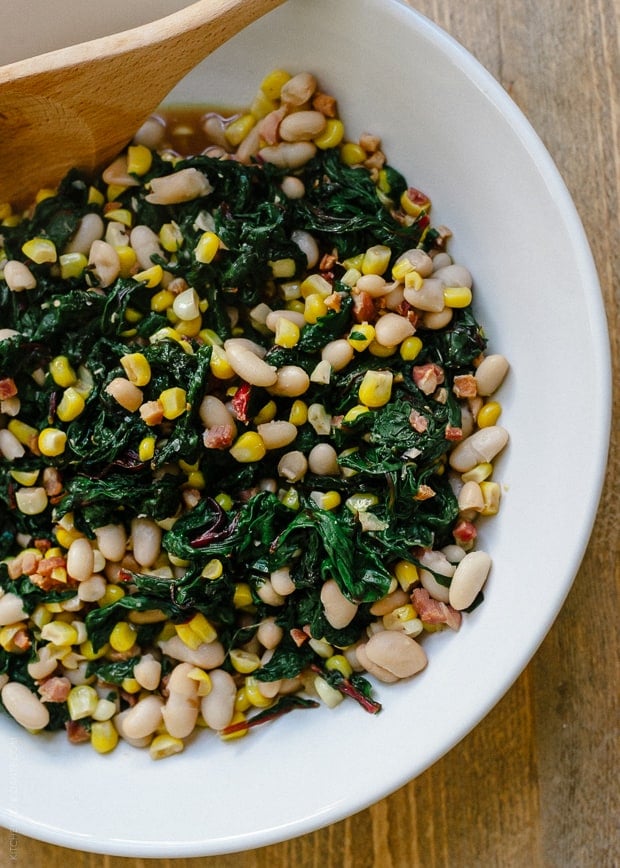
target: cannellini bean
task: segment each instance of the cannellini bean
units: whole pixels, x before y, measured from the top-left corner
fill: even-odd
[[[402,305],[404,298],[404,286],[401,284],[390,284],[390,291],[383,297],[385,306],[389,310],[397,311]]]
[[[387,347],[395,347],[408,337],[412,336],[415,332],[415,328],[411,322],[407,318],[396,313],[386,313],[378,319],[375,325],[375,340],[381,345]]]
[[[466,552],[461,546],[454,544],[448,544],[441,549],[442,553],[446,556],[450,563],[457,564],[465,557]]]
[[[23,607],[22,598],[10,591],[8,591],[0,597],[0,626],[9,625],[24,620],[28,618],[28,614]]]
[[[171,692],[166,703],[162,708],[161,713],[164,724],[168,732],[172,737],[181,739],[190,735],[195,727],[198,716],[198,701],[196,697],[190,698]],[[126,718],[124,724],[126,728]]]
[[[98,548],[102,555],[108,560],[114,562],[119,562],[125,554],[127,545],[127,535],[123,525],[119,525],[109,524],[95,529],[95,534]]]
[[[449,595],[449,604],[458,610],[466,609],[471,605],[486,582],[492,563],[489,555],[485,551],[478,550],[467,553],[458,564],[452,579]]]
[[[335,371],[339,371],[345,368],[351,361],[354,354],[354,350],[349,341],[343,338],[340,338],[329,342],[322,348],[321,355],[322,360],[328,362]]]
[[[148,653],[143,655],[134,667],[133,673],[136,680],[145,690],[155,690],[159,684],[161,677],[161,663],[151,654]]]
[[[359,667],[366,671],[384,683],[394,683],[399,680],[398,677],[383,667],[378,665],[372,660],[368,656],[366,652],[366,644],[359,644],[355,650],[355,656]]]
[[[433,259],[423,250],[417,248],[413,248],[406,251],[398,257],[394,265],[395,268],[405,261],[410,263],[413,269],[419,273],[421,277],[429,277],[433,270]]]
[[[436,270],[445,266],[452,264],[452,258],[447,252],[443,251],[436,254],[432,259],[433,269]]]
[[[458,497],[458,505],[460,513],[467,512],[478,512],[482,510],[484,506],[484,500],[481,488],[477,482],[470,480],[465,483],[459,492]]]
[[[403,632],[384,630],[371,636],[365,646],[366,655],[370,661],[386,670],[398,678],[407,678],[424,669],[428,662],[426,654],[422,646]]]
[[[115,248],[107,242],[102,240],[94,240],[91,246],[89,254],[88,263],[90,270],[94,275],[102,289],[110,286],[119,276],[121,267],[119,255]]]
[[[311,73],[305,72],[301,72],[289,79],[282,87],[280,95],[282,103],[292,106],[300,106],[308,102],[316,90],[317,86],[317,80]]]
[[[228,362],[237,375],[250,384],[264,387],[273,386],[277,381],[277,371],[275,367],[270,365],[252,351],[237,341],[230,340],[225,342],[224,348]]]
[[[49,645],[43,645],[38,649],[36,659],[28,664],[27,670],[30,677],[36,680],[42,680],[52,674],[58,665],[58,661],[51,651]]]
[[[425,569],[421,569],[419,573],[420,581],[423,588],[428,591],[429,595],[434,599],[440,602],[448,603],[449,599],[449,588],[438,582],[433,573]]]
[[[337,583],[334,579],[328,579],[322,586],[320,594],[320,598],[324,608],[324,616],[334,629],[341,629],[349,625],[357,613],[359,606],[345,597]]]
[[[100,215],[94,212],[90,212],[82,217],[74,234],[65,247],[63,253],[80,253],[86,256],[88,255],[94,242],[103,238],[105,230],[104,222]]]
[[[92,547],[87,538],[79,538],[72,541],[67,552],[66,567],[68,575],[77,581],[81,582],[89,579],[93,573],[94,563],[94,555]]]
[[[450,454],[449,459],[450,466],[459,473],[464,473],[480,463],[492,461],[495,457],[507,444],[509,437],[507,430],[500,426],[489,426],[476,431],[464,440],[457,444]]]
[[[185,203],[207,195],[214,189],[204,174],[195,168],[189,167],[165,176],[152,179],[150,183],[151,192],[144,198],[152,204],[161,205]]]
[[[283,455],[278,464],[277,470],[279,475],[289,482],[295,482],[300,480],[306,474],[308,467],[308,462],[303,452],[297,450],[293,450]]]
[[[256,636],[261,645],[265,648],[270,650],[276,648],[279,644],[283,637],[284,629],[275,623],[275,618],[268,618],[261,622],[257,630]],[[272,581],[273,583],[273,574]]]
[[[85,602],[96,602],[104,596],[107,584],[102,575],[95,574],[84,581],[80,582],[77,592],[79,599]]]
[[[176,660],[189,663],[207,670],[221,666],[225,659],[226,653],[222,644],[218,640],[208,643],[202,643],[195,649],[191,649],[183,642],[179,636],[173,636],[169,639],[158,642],[158,646],[164,654]]]
[[[442,280],[434,277],[424,279],[420,288],[421,289],[405,288],[404,293],[404,297],[411,305],[419,310],[437,313],[441,312],[444,308],[444,293],[445,285]]]
[[[340,470],[337,453],[333,446],[328,443],[318,443],[312,449],[308,455],[308,465],[311,472],[321,476],[330,475],[339,475]]]
[[[142,390],[132,383],[127,378],[121,377],[115,377],[109,382],[105,388],[105,392],[111,396],[125,409],[129,412],[135,412],[142,405],[144,398]]]
[[[264,443],[267,450],[281,448],[288,445],[294,441],[297,435],[297,430],[296,426],[289,422],[284,420],[274,420],[269,422],[257,425],[257,431]]]
[[[284,596],[294,592],[296,587],[290,575],[290,570],[288,566],[284,566],[270,573],[270,579],[272,586],[277,593]]]
[[[132,175],[128,171],[128,161],[127,154],[123,153],[113,160],[113,162],[106,167],[102,174],[102,178],[105,183],[109,185],[111,184],[123,186],[138,186],[140,182]]]
[[[158,236],[150,227],[140,224],[132,228],[130,235],[130,243],[136,255],[138,264],[141,269],[146,269],[152,266],[153,262],[151,258],[154,255],[163,256],[163,251],[160,245]]]
[[[300,110],[292,113],[284,117],[279,126],[279,134],[282,140],[288,142],[294,142],[307,141],[312,139],[319,135],[325,129],[326,123],[326,118],[321,112],[312,110]]]
[[[298,397],[306,392],[310,384],[310,380],[309,376],[303,368],[293,365],[285,365],[278,369],[275,383],[269,389],[270,394],[280,397]]]
[[[199,416],[203,425],[207,428],[218,426],[229,426],[236,430],[235,419],[225,403],[214,395],[206,394],[199,407]]]
[[[0,328],[0,341],[6,340],[11,338],[20,334],[17,330],[10,328]]]
[[[271,580],[265,580],[261,585],[257,587],[257,593],[259,597],[266,605],[275,606],[279,606],[283,605],[285,601],[285,597],[276,591],[272,584]]]
[[[152,150],[157,150],[163,143],[166,130],[166,125],[162,118],[152,114],[135,133],[133,140],[134,145],[141,144]]]
[[[410,596],[403,590],[399,588],[372,604],[370,608],[370,613],[376,616],[380,617],[393,611],[397,608],[410,603]]]
[[[449,324],[453,317],[453,309],[449,307],[445,307],[444,309],[438,312],[430,311],[425,312],[423,318],[423,326],[431,330],[437,330],[443,328]]]
[[[33,289],[36,287],[37,283],[36,279],[26,264],[18,260],[10,260],[5,263],[3,272],[4,278],[10,290],[16,292]]]
[[[447,287],[453,287],[464,286],[471,289],[473,283],[473,279],[469,270],[464,266],[457,264],[451,264],[434,270],[434,277],[441,279]]]
[[[276,145],[268,146],[261,148],[258,155],[264,162],[272,164],[279,168],[292,170],[299,168],[307,163],[315,156],[317,148],[312,142],[304,141],[298,142],[282,142]]]
[[[276,309],[268,313],[265,319],[265,324],[270,330],[275,332],[278,320],[282,318],[294,323],[300,328],[302,328],[307,324],[304,316],[302,312],[283,309]]]
[[[388,294],[393,288],[393,284],[387,282],[381,275],[375,274],[364,274],[356,281],[355,290],[359,292],[364,292],[373,298],[379,298]]]
[[[301,199],[305,194],[305,186],[302,180],[294,176],[290,175],[283,178],[280,186],[283,193],[290,199]]]
[[[490,354],[484,358],[476,370],[475,377],[478,395],[486,397],[493,394],[499,387],[503,381],[509,369],[509,364],[507,359],[503,355],[497,354]]]
[[[125,710],[117,714],[113,717],[113,722],[116,729],[120,736],[132,746],[138,748],[145,748],[150,744],[151,738],[150,736],[144,737],[140,739],[132,739],[125,733],[124,726],[124,722],[128,714],[131,709],[125,709]]]
[[[123,730],[127,737],[133,739],[140,739],[152,735],[159,726],[162,721],[163,700],[157,696],[151,695],[145,697],[137,702],[133,707],[129,709],[123,721]]]
[[[291,235],[291,239],[300,249],[306,256],[308,268],[312,268],[317,264],[319,257],[319,247],[314,237],[308,232],[304,230],[295,230]]]
[[[16,682],[9,682],[2,687],[1,695],[2,701],[9,714],[22,726],[29,730],[41,730],[49,723],[49,712],[44,703],[23,684]]]
[[[144,517],[137,517],[132,520],[131,527],[133,555],[138,564],[144,567],[152,566],[155,562],[160,553],[161,547],[161,539],[162,533],[161,529],[152,519]]]
[[[25,452],[25,448],[13,433],[7,429],[0,429],[0,452],[4,458],[10,461],[24,456]]]
[[[229,725],[233,717],[236,695],[236,685],[231,675],[222,669],[215,669],[209,673],[211,680],[211,691],[201,699],[201,713],[208,726],[215,730],[220,730]]]

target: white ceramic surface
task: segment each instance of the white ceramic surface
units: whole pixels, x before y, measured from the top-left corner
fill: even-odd
[[[475,273],[475,309],[491,337],[491,350],[504,352],[513,366],[501,393],[504,423],[513,437],[495,472],[505,489],[500,516],[482,527],[480,544],[495,560],[484,604],[468,617],[459,633],[434,634],[425,640],[431,664],[411,682],[377,689],[385,711],[373,718],[349,701],[332,710],[298,712],[229,744],[204,733],[181,755],[154,764],[145,753],[123,746],[104,758],[86,746],[70,747],[62,735],[31,737],[4,716],[0,717],[0,764],[4,779],[0,823],[19,832],[65,846],[120,855],[153,857],[209,855],[258,847],[314,830],[367,807],[423,771],[473,728],[512,684],[533,655],[558,613],[577,571],[590,534],[603,479],[609,430],[610,370],[606,324],[596,273],[577,213],[555,166],[531,127],[497,83],[461,46],[398,0],[290,0],[211,57],[174,92],[174,100],[242,105],[250,100],[259,81],[274,66],[316,72],[324,89],[337,95],[350,138],[367,130],[381,134],[390,162],[433,199],[433,222],[448,224],[455,234],[450,251]],[[589,430],[573,422],[577,407]]]

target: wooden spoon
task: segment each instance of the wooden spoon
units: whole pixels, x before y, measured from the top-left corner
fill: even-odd
[[[144,121],[158,106],[181,78],[209,54],[249,24],[280,4],[284,0],[201,0],[173,14],[136,28],[6,65],[0,68],[0,201],[21,205],[27,204],[41,187],[55,187],[71,166],[89,173],[101,167],[121,151]]]

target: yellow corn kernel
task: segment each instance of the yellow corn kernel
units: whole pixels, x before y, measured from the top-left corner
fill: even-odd
[[[41,638],[46,641],[61,647],[67,647],[77,643],[78,638],[78,634],[75,628],[71,625],[59,620],[54,620],[45,625],[41,632]]]
[[[18,633],[26,628],[26,624],[23,622],[19,622],[14,624],[4,626],[0,630],[0,647],[9,654],[21,653],[14,640]]]
[[[123,588],[118,585],[108,584],[102,597],[97,602],[99,607],[103,607],[114,603],[126,595]]]
[[[186,391],[178,387],[172,387],[162,391],[159,396],[159,400],[162,404],[164,418],[171,420],[176,419],[184,413],[187,407],[187,398]]]
[[[238,438],[229,450],[233,458],[240,463],[249,463],[261,460],[266,455],[266,447],[261,437],[257,432],[247,431]]]
[[[328,118],[323,132],[313,140],[315,145],[320,149],[324,150],[336,147],[342,142],[344,135],[344,125],[342,121],[336,118]]]
[[[160,264],[156,264],[148,268],[135,274],[133,277],[137,282],[141,282],[145,284],[147,288],[155,288],[160,285],[163,277],[163,270]]]
[[[263,91],[259,89],[254,98],[251,104],[250,109],[251,114],[258,120],[260,120],[268,115],[269,113],[277,108],[275,101],[269,98]]]
[[[236,147],[244,140],[256,123],[256,118],[248,113],[238,117],[227,125],[224,132],[226,139],[231,146]]]
[[[182,247],[183,241],[183,236],[179,226],[173,220],[172,222],[163,224],[159,232],[159,240],[162,248],[168,252],[173,253],[177,252]]]
[[[294,488],[290,488],[279,495],[280,502],[289,509],[294,510],[298,510],[300,507],[300,499],[298,491]]]
[[[32,471],[23,471],[11,470],[10,473],[11,477],[19,484],[26,487],[33,486],[36,482],[39,476],[39,470],[37,469]],[[40,441],[39,444],[39,449],[41,452],[40,445]],[[39,434],[39,442],[41,436]]]
[[[58,614],[63,612],[62,605],[56,602],[53,602],[44,604],[46,608],[50,613],[54,614]]]
[[[225,380],[230,379],[236,375],[229,363],[224,350],[217,345],[213,345],[211,358],[209,364],[211,372],[217,379]]]
[[[424,280],[417,270],[409,268],[404,275],[404,283],[406,289],[412,289],[415,291],[421,290],[424,282]],[[411,264],[407,260],[403,260],[398,267],[395,267],[394,271],[400,271],[406,266]]]
[[[489,478],[493,471],[493,467],[491,463],[487,462],[483,462],[478,464],[470,470],[462,474],[461,478],[463,482],[474,481],[480,483]]]
[[[188,677],[198,683],[198,696],[206,696],[211,692],[212,686],[212,682],[209,674],[199,667],[195,667],[188,673]]]
[[[260,409],[258,413],[253,419],[254,424],[258,425],[272,421],[274,419],[277,412],[277,406],[274,400],[270,400]]]
[[[390,183],[388,174],[385,169],[381,169],[378,174],[377,185],[378,189],[383,193],[388,194],[390,193],[392,188]]]
[[[109,636],[109,644],[115,651],[124,652],[133,647],[136,641],[137,631],[134,625],[124,621],[120,621],[115,624]]]
[[[400,201],[401,206],[405,213],[415,218],[430,211],[431,203],[427,196],[414,188],[409,188],[403,192]]]
[[[2,219],[2,226],[7,227],[15,227],[19,225],[22,221],[22,217],[18,214],[12,214]]]
[[[235,608],[245,608],[254,604],[254,602],[250,586],[247,583],[239,582],[236,583],[233,598],[233,604]]]
[[[177,634],[188,647],[194,650],[204,643],[209,643],[213,641],[217,638],[217,633],[215,629],[202,613],[198,613],[189,621],[182,624],[175,624],[175,630]]]
[[[467,287],[464,286],[460,287],[444,287],[444,302],[447,308],[464,308],[470,305],[472,301],[472,291]]]
[[[194,250],[194,257],[199,262],[207,264],[212,262],[218,252],[220,245],[220,239],[215,233],[207,231],[202,234],[198,241]]]
[[[282,316],[277,319],[274,341],[275,345],[287,348],[292,348],[299,342],[300,336],[300,330],[297,324]]]
[[[105,202],[105,198],[102,192],[96,188],[90,185],[88,193],[88,198],[87,200],[88,204],[103,205]]]
[[[91,686],[83,684],[73,687],[69,692],[67,699],[67,706],[70,718],[73,720],[79,720],[84,718],[91,717],[96,708],[99,698],[95,689]]]
[[[367,250],[364,255],[361,268],[362,274],[373,274],[382,275],[388,267],[391,256],[391,249],[384,245],[375,245]]]
[[[49,457],[55,457],[60,455],[65,451],[67,436],[65,432],[55,428],[48,427],[39,432],[38,443],[39,450],[42,455]]]
[[[52,620],[52,614],[47,610],[43,604],[39,604],[34,610],[30,616],[31,623],[40,630],[43,626]]]
[[[405,560],[399,560],[393,568],[393,572],[402,590],[407,591],[419,580],[419,573],[416,565]]]
[[[83,412],[85,405],[85,401],[81,394],[72,386],[64,390],[61,400],[56,409],[56,413],[59,419],[64,422],[69,422],[77,418]]]
[[[326,315],[328,310],[323,298],[323,296],[318,293],[313,293],[305,297],[304,318],[306,322],[312,324],[316,323],[319,318]]]
[[[383,616],[382,621],[386,629],[392,629],[413,620],[417,618],[417,612],[411,604],[405,604],[396,608],[389,613]]]
[[[106,191],[106,198],[108,202],[117,202],[122,195],[127,189],[127,186],[120,184],[108,184]]]
[[[366,406],[375,408],[383,406],[388,403],[391,397],[393,375],[391,371],[383,370],[367,370],[360,385],[358,393],[360,402]]]
[[[368,350],[370,354],[376,357],[382,358],[386,358],[391,356],[395,354],[398,348],[396,347],[388,347],[381,344],[376,341],[372,341],[369,346]]]
[[[38,204],[46,199],[54,197],[56,194],[56,190],[49,188],[40,188],[37,192],[35,198],[35,203]]]
[[[345,142],[340,149],[340,157],[343,163],[350,166],[357,165],[363,163],[367,156],[366,152],[359,144],[352,142]]]
[[[119,245],[114,248],[116,251],[119,258],[120,270],[120,277],[127,278],[131,276],[137,261],[137,256],[133,248],[127,245]]]
[[[114,750],[118,743],[119,735],[111,719],[102,721],[93,721],[91,725],[90,741],[92,746],[98,753],[103,754],[108,753]]]
[[[61,278],[64,280],[81,277],[88,264],[88,260],[84,254],[77,252],[73,252],[60,255],[59,260]]]
[[[50,263],[56,263],[58,256],[57,251],[53,241],[50,239],[42,237],[35,237],[24,243],[22,247],[22,251],[26,257],[37,264]]]
[[[269,99],[275,100],[279,99],[282,88],[287,81],[292,77],[288,72],[282,69],[275,69],[268,73],[261,83],[260,88]]]
[[[129,381],[139,387],[147,385],[151,379],[151,368],[149,362],[143,353],[138,352],[127,354],[120,358],[120,362],[124,370]]]
[[[334,490],[324,492],[320,491],[313,491],[310,496],[312,500],[316,503],[319,508],[328,511],[334,509],[340,505],[341,501],[341,497],[338,491]]]
[[[243,685],[237,692],[234,707],[236,711],[244,712],[251,708],[251,704],[247,696],[247,693]]]
[[[412,361],[418,356],[422,349],[423,344],[420,338],[414,335],[406,338],[401,344],[399,350],[402,359],[406,361]]]
[[[368,323],[361,323],[353,327],[347,338],[348,342],[355,350],[360,352],[366,349],[374,339],[375,335],[375,330],[373,325]]]
[[[199,337],[202,342],[207,345],[211,346],[215,346],[222,347],[223,343],[222,339],[214,330],[207,328],[203,328],[199,333]]]
[[[112,221],[120,223],[127,227],[132,227],[133,215],[128,209],[122,208],[114,208],[104,213],[105,218]]]
[[[490,481],[482,481],[480,486],[483,496],[484,505],[479,514],[486,516],[494,515],[498,513],[500,505],[501,493],[501,489],[498,483]]]
[[[155,736],[149,746],[149,752],[151,759],[158,760],[182,752],[184,748],[184,744],[182,740],[165,733]]]
[[[161,313],[172,307],[175,297],[174,293],[167,289],[163,289],[156,293],[151,298],[150,305],[151,311]]]
[[[141,144],[137,145],[130,145],[127,150],[127,170],[129,174],[141,176],[147,173],[151,167],[153,156],[149,148]]]
[[[74,529],[67,529],[63,527],[57,527],[55,533],[56,539],[60,546],[66,549],[68,549],[73,541],[84,536],[80,532]]]
[[[107,699],[99,699],[96,707],[92,715],[93,720],[100,722],[111,720],[113,716],[117,713],[117,706],[114,701]]]
[[[203,472],[198,470],[195,470],[188,474],[187,481],[187,485],[191,488],[200,490],[204,490],[206,486],[206,482]]]
[[[345,678],[349,679],[353,672],[351,665],[345,655],[341,654],[335,654],[328,658],[325,664],[325,668],[330,671],[337,671]]]
[[[223,732],[219,732],[220,740],[227,741],[238,739],[243,737],[249,732],[249,726],[242,727],[241,726],[233,732],[227,733]],[[246,718],[242,711],[236,710],[230,722],[230,725],[238,725],[246,722]]]
[[[261,664],[260,659],[257,654],[253,653],[237,648],[232,648],[229,653],[230,662],[235,670],[242,674],[249,674],[257,670]]]
[[[247,697],[253,707],[264,708],[272,704],[273,700],[264,696],[260,691],[258,685],[259,683],[255,676],[247,675],[244,685]]]
[[[482,407],[477,414],[476,421],[477,425],[481,428],[493,426],[496,424],[501,414],[502,410],[501,404],[496,401],[487,401]]]
[[[94,650],[91,640],[88,639],[80,644],[79,648],[80,654],[87,660],[95,660],[103,657],[110,651],[110,646],[106,643],[97,651]]]
[[[305,278],[300,285],[300,292],[302,297],[307,299],[310,296],[317,294],[323,299],[330,295],[333,290],[332,286],[321,274],[315,273]]]
[[[306,403],[300,399],[296,399],[291,406],[289,417],[289,422],[297,427],[299,427],[306,423],[308,418],[308,408]]]
[[[122,681],[121,685],[122,689],[128,693],[133,694],[139,693],[142,688],[138,681],[134,678],[130,677],[125,677]]]
[[[197,337],[199,334],[202,327],[202,318],[199,314],[198,316],[189,320],[180,320],[175,327],[177,332],[183,337]]]
[[[234,504],[232,497],[226,492],[219,492],[214,499],[223,510],[227,512],[231,510]]]
[[[125,308],[124,317],[126,322],[130,324],[134,324],[141,321],[143,317],[142,313],[136,309],[129,306]],[[123,332],[123,335],[128,336],[132,336],[127,332]],[[131,332],[131,334],[135,334],[135,332]]]
[[[207,562],[207,563],[201,572],[201,576],[210,580],[217,580],[223,575],[223,565],[220,559],[214,558]]]
[[[272,276],[277,279],[285,279],[294,277],[296,269],[296,264],[294,259],[290,258],[284,258],[277,260],[270,260],[268,264],[271,268]]]
[[[349,409],[342,420],[346,424],[350,424],[354,422],[362,415],[369,412],[369,408],[367,406],[361,405],[356,405]]]

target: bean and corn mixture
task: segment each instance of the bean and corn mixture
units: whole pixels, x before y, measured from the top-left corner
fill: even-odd
[[[347,140],[335,97],[321,91],[314,75],[275,70],[265,77],[249,110],[225,117],[209,111],[199,121],[204,146],[196,148],[196,131],[160,116],[150,118],[127,149],[95,181],[72,171],[56,190],[43,190],[23,214],[0,204],[0,694],[3,708],[29,731],[65,729],[71,743],[88,742],[100,753],[112,751],[120,740],[148,749],[155,760],[181,751],[195,730],[214,730],[223,740],[244,736],[252,726],[290,711],[353,699],[372,714],[381,709],[370,684],[406,679],[426,668],[425,635],[441,629],[458,630],[463,614],[479,604],[492,560],[475,546],[478,517],[497,514],[501,491],[492,464],[508,440],[495,394],[509,368],[504,356],[486,353],[487,340],[472,311],[472,275],[447,252],[450,231],[430,223],[431,201],[386,162],[378,136]],[[191,133],[193,156],[181,146]]]

